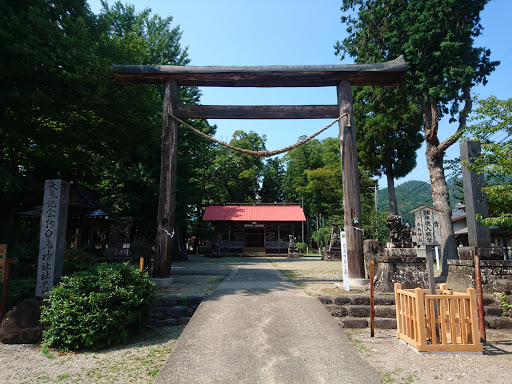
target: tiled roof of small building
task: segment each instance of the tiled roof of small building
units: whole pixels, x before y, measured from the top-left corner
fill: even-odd
[[[285,221],[289,222],[306,221],[304,213],[299,204],[235,204],[227,205],[212,205],[207,207],[202,221]]]

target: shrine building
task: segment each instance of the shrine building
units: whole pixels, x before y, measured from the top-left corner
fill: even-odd
[[[303,224],[306,220],[300,204],[282,203],[267,204],[250,203],[246,204],[219,204],[211,205],[206,208],[203,220],[211,222],[214,229],[214,240],[213,249],[215,253],[224,254],[242,254],[248,256],[261,256],[267,254],[286,254],[289,243],[289,236],[300,236]]]

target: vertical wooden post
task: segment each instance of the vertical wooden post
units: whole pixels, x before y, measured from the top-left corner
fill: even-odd
[[[433,258],[432,253],[434,246],[430,245],[426,245],[427,270],[428,277],[429,291],[430,295],[434,295],[436,294],[435,287],[435,279],[433,265]]]
[[[166,82],[165,87],[163,117],[162,146],[161,151],[161,168],[160,179],[159,202],[157,220],[157,228],[155,254],[153,272],[153,277],[160,278],[169,277],[170,273],[175,219],[176,207],[177,160],[177,122],[169,116],[176,113],[178,96],[177,85],[175,81],[170,80]]]
[[[75,231],[75,235],[74,248],[76,250],[80,248],[82,244],[83,230],[83,228],[77,227]]]
[[[339,120],[339,131],[343,192],[344,224],[344,230],[347,235],[347,247],[349,271],[349,277],[359,279],[365,278],[361,221],[360,188],[359,182],[356,141],[353,111],[352,90],[351,84],[347,81],[343,80],[337,88],[339,115],[349,114]]]
[[[483,300],[483,292],[481,278],[480,257],[476,251],[474,257],[475,277],[475,281],[477,297],[478,316],[479,320],[480,334],[481,340],[485,342],[486,340],[485,318]]]
[[[374,330],[375,326],[374,319],[375,315],[374,314],[374,262],[372,259],[370,262],[370,289],[370,319],[371,337],[374,337]]]

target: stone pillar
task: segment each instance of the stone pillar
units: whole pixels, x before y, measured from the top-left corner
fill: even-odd
[[[463,163],[462,167],[465,201],[466,219],[468,231],[468,237],[469,247],[458,248],[459,254],[459,258],[465,260],[473,260],[475,253],[479,255],[481,260],[492,259],[503,259],[503,251],[501,247],[491,247],[491,238],[489,228],[476,219],[476,214],[480,214],[485,217],[488,213],[486,197],[485,193],[482,189],[485,184],[484,175],[469,171]],[[460,144],[461,161],[469,163],[473,162],[474,158],[478,157],[481,150],[480,142],[468,140]]]
[[[490,231],[488,227],[484,225],[476,219],[476,214],[480,214],[484,217],[488,217],[488,211],[486,197],[485,193],[482,189],[485,184],[484,174],[478,174],[473,171],[471,173],[463,163],[462,170],[465,202],[466,218],[468,233],[469,246],[491,246],[491,240]],[[481,151],[481,145],[479,141],[468,140],[460,144],[460,152],[461,160],[471,164],[477,156],[478,157]]]
[[[36,292],[36,297],[40,298],[47,297],[48,293],[54,285],[58,283],[63,272],[68,207],[69,183],[61,180],[46,180],[42,210],[41,227]]]

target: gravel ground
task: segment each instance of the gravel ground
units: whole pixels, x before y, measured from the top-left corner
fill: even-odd
[[[5,384],[30,383],[151,383],[185,327],[171,327],[159,330],[147,329],[129,345],[100,352],[88,352],[60,354],[55,351],[48,351],[38,346],[0,344],[0,382]],[[487,330],[488,343],[484,346],[484,355],[445,354],[419,354],[397,339],[393,330],[376,330],[375,337],[371,339],[369,329],[345,330],[366,360],[381,375],[384,383],[450,383],[479,384],[483,383],[510,384],[512,379],[512,331]],[[341,262],[321,262],[319,257],[309,257],[301,259],[271,258],[267,259],[310,295],[330,295],[343,293],[343,288],[333,285],[341,280]],[[173,287],[158,295],[196,296],[208,296],[225,277],[218,275],[201,276],[195,275],[175,275]],[[223,263],[223,259],[205,259],[206,263]],[[201,258],[195,257],[191,263],[201,263]],[[237,263],[238,260],[225,259],[225,263]]]
[[[420,354],[396,338],[396,330],[375,330],[375,337],[371,339],[369,329],[344,330],[354,342],[362,355],[379,374],[385,383],[410,383],[433,384],[447,383],[476,384],[488,383],[497,384],[510,384],[512,380],[512,330],[486,330],[487,342],[484,346],[484,353],[480,355],[468,354]]]
[[[99,352],[62,353],[31,345],[12,345],[0,344],[0,380],[1,384],[42,383],[142,383],[151,383],[185,327],[170,327],[159,330],[144,329],[146,330],[128,345]]]
[[[394,383],[407,384],[411,383],[432,384],[445,383],[478,384],[486,383],[499,384],[510,384],[512,380],[512,330],[487,330],[487,342],[484,346],[484,353],[480,355],[460,354],[420,354],[406,344],[397,339],[395,330],[375,330],[375,337],[371,339],[369,329],[343,329],[350,337],[362,355],[379,374],[385,383]],[[342,281],[341,268],[341,262],[323,262],[318,258],[308,257],[301,259],[268,259],[272,264],[279,269],[310,295],[333,295],[347,293],[341,287],[334,285]]]

